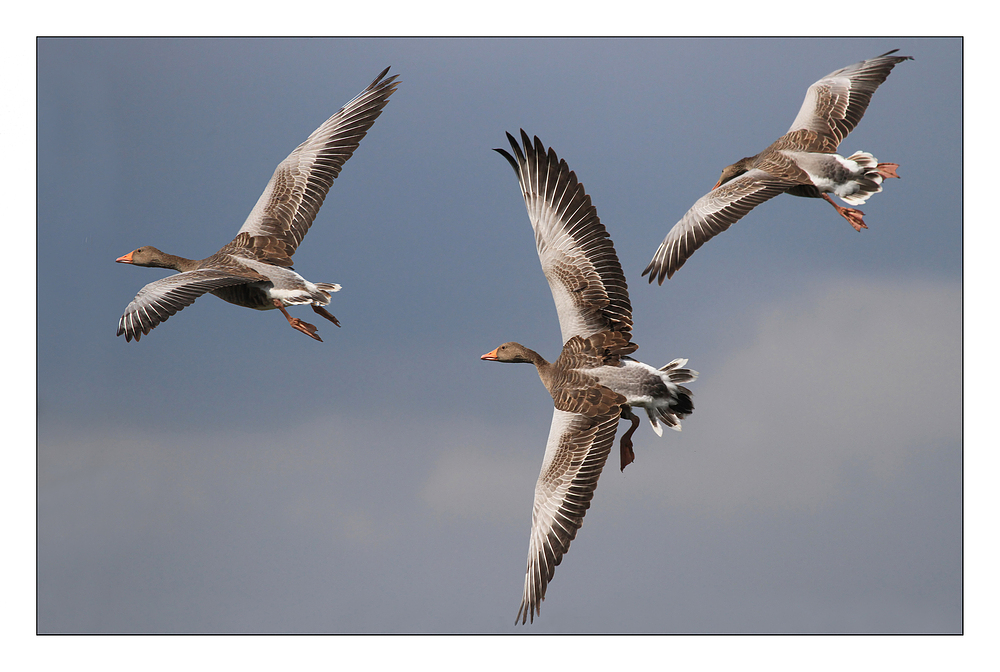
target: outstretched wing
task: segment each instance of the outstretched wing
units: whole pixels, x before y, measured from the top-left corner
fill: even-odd
[[[895,65],[906,60],[913,60],[908,56],[890,56],[898,50],[892,50],[880,56],[860,62],[833,72],[808,87],[803,104],[788,132],[807,130],[816,132],[832,143],[827,151],[835,151],[840,142],[857,126],[865,112],[876,89],[884,82]]]
[[[549,582],[580,527],[593,496],[600,475],[613,444],[620,414],[620,405],[609,413],[597,418],[555,409],[539,478],[536,484],[526,573],[523,597],[515,622],[524,623],[538,614]]]
[[[383,80],[389,69],[387,67],[367,88],[324,123],[278,165],[270,181],[238,233],[277,239],[275,249],[282,258],[290,258],[308,231],[329,190],[344,164],[352,155],[387,103],[389,96],[396,90],[398,74]]]
[[[535,236],[536,245],[543,271],[551,288],[561,328],[563,344],[575,336],[587,337],[602,331],[630,332],[632,327],[631,309],[625,277],[610,238],[583,186],[564,161],[559,159],[551,148],[546,152],[538,136],[533,143],[522,129],[523,151],[511,133],[507,134],[514,156],[502,149],[495,149],[507,159],[517,174]]]
[[[202,269],[175,274],[148,284],[142,288],[126,309],[120,320],[117,336],[125,335],[127,341],[140,340],[141,336],[147,334],[160,323],[192,303],[203,294],[222,287],[253,282],[254,278],[214,269]],[[267,280],[261,276],[259,280]]]
[[[753,169],[714,189],[699,199],[669,232],[642,274],[649,275],[650,284],[655,280],[660,284],[675,273],[698,248],[713,237],[724,231],[758,205],[786,191],[795,184],[758,169]]]

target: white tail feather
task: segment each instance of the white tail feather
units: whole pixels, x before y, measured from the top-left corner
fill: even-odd
[[[846,159],[852,161],[864,169],[862,173],[850,181],[839,187],[836,193],[843,201],[851,205],[860,205],[866,202],[869,197],[875,193],[881,192],[883,177],[877,169],[878,161],[873,155],[867,152],[857,152]],[[840,193],[842,189],[846,193]],[[852,190],[849,194],[847,190]]]
[[[656,418],[652,409],[646,407],[646,411],[651,425],[653,430],[658,436],[662,437],[663,431],[658,422]]]

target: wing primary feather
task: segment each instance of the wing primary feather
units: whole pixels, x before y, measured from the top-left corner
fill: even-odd
[[[535,236],[540,262],[551,288],[565,342],[574,335],[588,336],[606,330],[631,331],[631,309],[626,280],[612,242],[589,197],[576,175],[551,147],[547,149],[538,136],[531,137],[521,128],[520,144],[510,132],[506,133],[512,152],[496,149],[515,170]]]

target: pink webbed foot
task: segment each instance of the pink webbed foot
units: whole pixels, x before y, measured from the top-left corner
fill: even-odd
[[[317,334],[318,329],[313,325],[296,318],[291,318],[288,323],[295,329],[318,341],[322,342],[322,339]]]
[[[287,312],[280,300],[274,298],[273,303],[282,313],[293,328],[322,343],[322,339],[317,334],[318,329],[313,325],[296,318],[291,317]]]
[[[621,418],[631,420],[631,426],[622,437],[620,443],[620,468],[623,472],[625,467],[632,463],[634,459],[633,443],[631,438],[640,423],[638,416],[632,413],[629,406],[623,405],[621,411]]]
[[[857,232],[868,228],[863,220],[864,212],[853,208],[848,208],[838,205],[825,193],[820,195],[835,208],[839,214],[845,218]]]
[[[891,163],[879,163],[876,167],[880,175],[884,178],[899,178],[900,176],[896,173],[896,169],[899,168],[899,164]]]
[[[339,327],[341,326],[337,318],[330,313],[323,307],[312,303],[312,307],[315,312],[320,315],[332,322]]]
[[[863,229],[867,229],[868,228],[863,219],[864,213],[860,210],[838,206],[836,206],[839,212],[851,225],[855,230],[859,232]]]

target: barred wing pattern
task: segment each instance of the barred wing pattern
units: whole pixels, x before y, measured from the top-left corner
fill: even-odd
[[[669,232],[643,273],[651,284],[655,279],[661,286],[665,278],[670,278],[698,248],[713,237],[724,231],[758,205],[788,190],[794,184],[775,177],[760,169],[754,169],[714,189],[699,199]]]
[[[788,132],[800,130],[814,131],[832,140],[834,145],[826,151],[835,151],[840,142],[857,126],[864,114],[876,89],[884,82],[896,64],[913,58],[906,56],[891,56],[897,49],[880,56],[860,62],[833,72],[811,85],[808,89],[802,106]]]
[[[631,332],[632,314],[625,277],[610,238],[586,192],[564,160],[560,160],[551,148],[546,152],[537,135],[533,142],[522,129],[523,151],[511,133],[507,134],[514,156],[502,149],[495,150],[506,158],[517,174],[535,236],[536,245],[543,271],[550,286],[558,315],[564,343],[574,336],[587,337],[602,331]]]
[[[594,418],[555,409],[541,469],[535,490],[528,558],[523,597],[515,622],[525,623],[539,613],[548,584],[581,525],[596,488],[597,482],[614,442],[621,408],[617,406],[610,414]]]
[[[555,407],[560,410],[583,415],[593,418],[611,413],[614,407],[626,403],[626,398],[607,387],[599,384],[586,370],[606,366],[618,366],[622,357],[634,352],[639,347],[630,341],[631,334],[619,332],[602,332],[587,339],[577,336],[568,341],[552,367],[559,374],[549,384]]]
[[[128,306],[120,319],[117,336],[125,335],[127,343],[134,338],[137,342],[153,328],[193,302],[204,293],[228,286],[253,282],[255,278],[244,275],[235,275],[224,270],[212,269],[201,269],[175,274],[151,283],[143,287]],[[258,276],[259,281],[267,279]]]
[[[383,80],[390,68],[386,68],[367,88],[319,127],[278,166],[264,191],[240,230],[254,236],[273,236],[283,243],[283,255],[286,259],[292,255],[308,231],[328,192],[344,164],[352,155],[387,103],[389,96],[396,90],[398,74]]]

